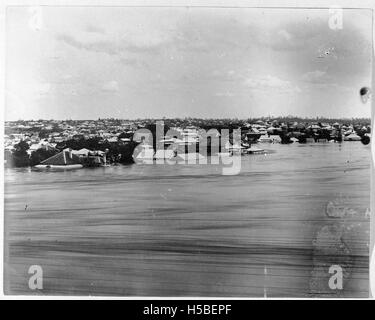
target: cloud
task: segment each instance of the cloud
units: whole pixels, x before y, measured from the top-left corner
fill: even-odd
[[[118,61],[121,65],[126,66],[130,66],[136,68],[149,68],[149,64],[145,61],[141,59],[133,58],[119,57]]]
[[[66,34],[60,34],[56,36],[56,39],[60,41],[77,49],[81,49],[90,51],[106,53],[110,55],[114,55],[119,53],[120,52],[118,47],[113,42],[107,41],[106,41],[84,42],[76,40],[75,38]]]
[[[121,57],[119,60],[120,63],[121,61],[121,64],[128,65],[132,65],[134,66],[139,64],[139,61],[137,59],[133,58],[129,58]]]
[[[103,33],[96,31],[98,39],[89,41],[85,40],[80,40],[68,34],[61,33],[56,35],[56,40],[60,41],[70,46],[80,50],[85,50],[93,52],[104,53],[111,55],[120,55],[126,51],[132,53],[153,53],[158,52],[168,44],[173,43],[173,39],[159,32],[151,32],[140,34],[127,34],[125,38],[113,39],[108,39],[103,31]]]
[[[293,36],[287,31],[284,29],[283,29],[279,31],[278,34],[280,36],[286,40],[289,41],[291,40]]]
[[[88,25],[85,30],[86,32],[91,33],[105,34],[105,29],[97,26],[92,25]]]
[[[253,35],[254,41],[259,45],[266,48],[270,48],[277,51],[296,51],[305,49],[306,39],[295,34],[295,31],[291,32],[284,29],[278,31],[274,30],[260,30]]]
[[[327,73],[324,71],[316,70],[314,71],[308,72],[303,75],[302,78],[303,81],[312,82],[320,82],[324,79],[327,78]]]
[[[286,80],[283,80],[277,77],[269,75],[267,75],[267,76],[255,78],[249,78],[244,81],[245,86],[246,86],[252,89],[261,90],[276,90],[279,92],[287,93],[290,92],[301,92],[300,88],[299,87],[294,85],[290,82]]]
[[[46,83],[40,83],[35,85],[35,93],[39,94],[40,95],[45,95],[51,92],[52,87],[50,83],[44,82]]]
[[[65,74],[60,77],[64,80],[68,80],[74,77],[70,74]]]
[[[106,83],[102,86],[102,91],[107,92],[118,92],[119,90],[119,86],[117,81],[111,80],[113,81],[110,81]]]
[[[217,97],[233,97],[236,95],[231,92],[227,91],[224,92],[216,92],[214,95]]]
[[[220,81],[231,82],[242,82],[247,79],[252,72],[253,71],[248,68],[243,68],[239,70],[217,70],[217,69],[212,72],[211,73],[210,77],[213,79]]]

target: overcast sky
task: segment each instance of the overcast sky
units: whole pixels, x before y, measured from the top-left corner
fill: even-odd
[[[209,118],[234,117],[243,118],[273,115],[323,116],[332,117],[370,117],[370,106],[362,103],[359,97],[359,88],[371,85],[372,16],[370,10],[343,10],[343,29],[331,30],[328,22],[330,15],[329,10],[280,9],[145,8],[83,8],[45,7],[40,10],[13,7],[7,9],[6,120],[29,119],[93,119],[108,117],[124,118],[197,117]]]

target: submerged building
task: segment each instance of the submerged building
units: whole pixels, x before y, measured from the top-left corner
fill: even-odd
[[[75,169],[82,168],[83,166],[82,162],[79,156],[73,153],[71,149],[64,149],[64,150],[57,154],[43,161],[38,165],[35,166],[35,168],[42,169]]]
[[[84,148],[79,150],[74,150],[67,148],[59,153],[43,161],[39,164],[34,167],[40,169],[76,169],[84,167],[106,166],[106,153],[102,151],[92,151]]]

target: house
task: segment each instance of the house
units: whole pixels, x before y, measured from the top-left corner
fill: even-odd
[[[78,155],[73,154],[72,149],[68,148],[66,149],[65,149],[59,153],[43,161],[38,165],[35,166],[35,168],[40,169],[75,169],[82,168],[83,166],[81,162],[81,160]]]
[[[55,149],[56,144],[50,143],[46,140],[44,140],[46,139],[42,140],[38,143],[32,143],[27,151],[27,152],[30,156],[34,151],[40,150],[38,149],[50,150]]]
[[[117,143],[118,142],[118,138],[116,137],[112,137],[110,138],[109,138],[106,140],[110,143]]]
[[[86,148],[83,148],[79,150],[72,150],[72,153],[78,156],[88,156],[91,151],[92,150],[90,150]]]
[[[106,165],[107,161],[106,160],[106,153],[102,151],[98,150],[96,151],[92,151],[88,149],[84,148],[83,148],[79,150],[72,150],[72,153],[80,158],[81,163],[85,166],[89,167]]]

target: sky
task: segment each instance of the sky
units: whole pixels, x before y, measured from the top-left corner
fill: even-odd
[[[275,9],[132,7],[8,7],[6,18],[6,95],[5,120],[32,119],[162,118],[185,117],[212,118],[241,118],[294,115],[305,117],[370,117],[370,105],[361,103],[359,91],[362,86],[371,87],[372,51],[372,17],[370,9],[345,9],[332,28],[332,13],[327,9]]]

